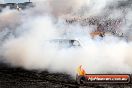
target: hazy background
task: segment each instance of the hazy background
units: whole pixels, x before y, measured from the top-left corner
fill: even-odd
[[[0,3],[17,3],[28,2],[30,0],[0,0]]]

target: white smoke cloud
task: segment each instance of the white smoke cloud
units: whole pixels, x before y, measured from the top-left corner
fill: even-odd
[[[14,10],[10,11],[9,8],[7,8],[3,10],[1,14],[0,12],[0,30],[4,29],[5,28],[15,29],[13,28],[17,26],[20,24],[21,21],[20,16],[21,15],[17,12],[19,11]],[[15,19],[20,19],[18,20]]]
[[[47,69],[54,72],[66,72],[72,74],[76,74],[76,69],[81,63],[88,73],[131,73],[132,64],[131,61],[132,57],[131,55],[132,48],[131,40],[129,43],[117,37],[113,36],[107,36],[102,39],[98,37],[94,39],[91,39],[89,29],[94,30],[91,26],[84,27],[78,24],[67,24],[63,21],[66,20],[60,17],[63,15],[69,15],[74,13],[78,13],[85,4],[88,9],[87,16],[92,16],[105,15],[104,9],[113,3],[118,3],[117,1],[103,0],[94,0],[90,1],[82,0],[78,1],[74,0],[52,0],[48,1],[46,0],[40,3],[35,1],[36,7],[25,10],[18,12],[14,10],[5,9],[4,11],[0,13],[0,29],[3,36],[0,36],[0,38],[4,38],[4,42],[1,41],[1,51],[0,49],[1,55],[5,58],[0,58],[5,61],[5,62],[14,66],[22,67],[26,69],[34,69],[43,70]],[[84,44],[79,48],[69,48],[71,49],[65,48],[59,49],[52,43],[47,42],[53,39],[60,39],[65,37],[71,39],[79,39],[80,42]],[[123,19],[126,19],[127,24],[124,22],[121,26],[125,28],[124,31],[129,33],[128,29],[131,24],[131,11],[128,9]],[[123,15],[120,9],[115,8],[107,17],[115,19]],[[13,37],[7,34],[8,38],[4,37],[6,36],[2,33],[7,29],[7,31],[11,31]],[[114,15],[116,11],[121,12]]]

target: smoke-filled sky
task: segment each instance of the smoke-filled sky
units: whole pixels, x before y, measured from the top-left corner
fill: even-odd
[[[12,65],[10,66],[20,67],[31,70],[33,69],[42,70],[40,71],[47,70],[53,72],[66,72],[73,75],[76,73],[76,69],[80,64],[85,68],[88,73],[132,73],[132,54],[131,56],[132,48],[131,37],[132,29],[131,31],[132,23],[132,9],[131,11],[132,4],[126,5],[125,4],[132,1],[126,0],[68,0],[43,0],[45,1],[39,0],[34,0],[36,7],[26,9],[21,11],[13,10],[8,9],[10,8],[5,8],[0,14],[0,61]],[[107,35],[103,38],[98,36],[93,39],[90,34],[91,32],[101,28],[107,31],[109,30],[116,31],[116,33],[122,33],[125,35],[122,37],[117,36],[110,34],[112,35]],[[64,47],[67,45],[63,42],[63,47],[58,44],[49,41],[53,41],[56,39],[71,39],[78,40],[82,46],[78,48],[75,47],[69,48]],[[70,24],[65,22],[66,20],[75,19],[79,19],[75,22]],[[87,20],[82,20],[87,17]],[[120,3],[126,3],[123,5]],[[84,25],[87,23],[86,27]],[[91,21],[87,21],[91,19]],[[38,2],[41,1],[41,3]]]

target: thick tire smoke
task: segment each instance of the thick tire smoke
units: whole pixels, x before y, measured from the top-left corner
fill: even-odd
[[[76,73],[76,69],[81,63],[88,73],[131,73],[132,63],[132,58],[131,51],[132,53],[131,33],[132,19],[131,17],[132,13],[131,9],[132,5],[126,6],[120,6],[120,3],[124,3],[122,0],[82,0],[78,1],[74,0],[47,0],[43,1],[39,0],[42,2],[34,1],[35,7],[23,10],[19,12],[16,10],[12,10],[8,8],[3,9],[0,15],[0,53],[1,61],[11,65],[11,66],[15,66],[20,67],[31,70],[32,69],[43,70],[47,70],[53,72],[66,72],[73,75]],[[63,47],[59,48],[54,43],[48,42],[55,39],[77,39],[81,43],[81,47],[77,48],[76,47],[68,48]],[[110,31],[108,30],[116,31],[117,34],[122,32],[125,37],[121,37],[113,35],[107,35],[102,38],[98,36],[92,39],[90,33],[98,29],[98,25],[101,25],[101,29],[103,26],[103,31]],[[75,22],[68,23],[66,20],[70,18],[74,19]],[[93,23],[88,20],[91,19],[97,19]],[[125,0],[124,2],[130,2],[132,1]],[[90,22],[84,26],[83,24],[88,23],[86,22]],[[85,21],[81,19],[86,18]],[[105,26],[108,22],[107,27]]]

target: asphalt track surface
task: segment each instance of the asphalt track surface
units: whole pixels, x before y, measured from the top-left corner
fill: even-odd
[[[0,88],[132,88],[132,85],[130,84],[92,84],[78,85],[74,79],[69,75],[62,73],[50,73],[46,71],[41,72],[35,71],[31,71],[25,70],[21,68],[12,68],[4,64],[0,64]]]

